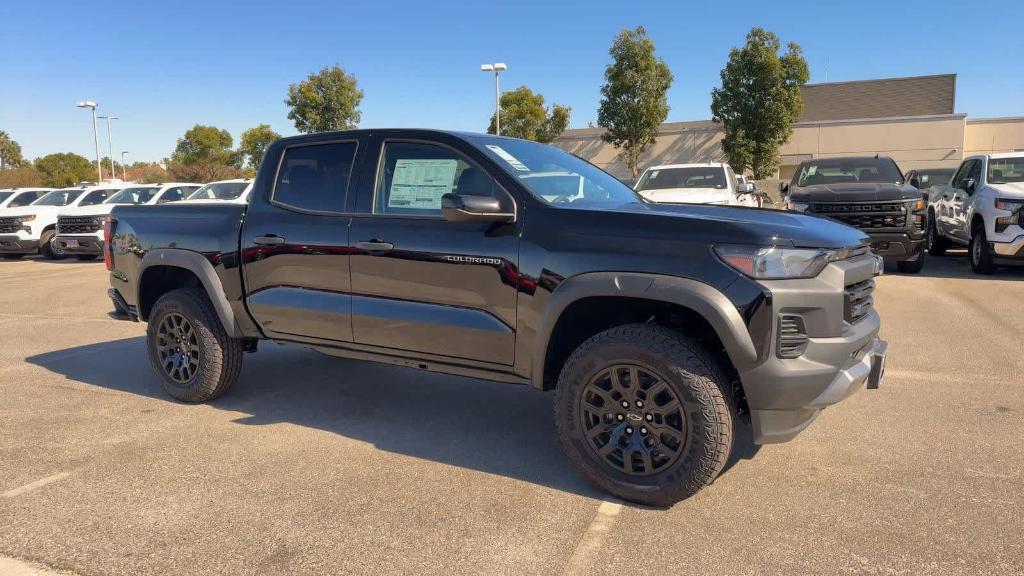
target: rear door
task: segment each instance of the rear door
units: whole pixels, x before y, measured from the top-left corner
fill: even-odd
[[[513,363],[517,288],[518,241],[516,223],[489,223],[449,222],[443,218],[440,207],[443,193],[496,196],[509,211],[515,211],[514,198],[497,184],[485,167],[489,162],[465,143],[388,138],[377,135],[370,146],[375,155],[376,171],[359,194],[359,214],[353,218],[351,229],[352,251],[353,333],[355,343],[412,352],[507,365]]]
[[[253,190],[240,241],[248,304],[251,314],[267,336],[285,339],[308,339],[349,342],[352,338],[349,260],[349,191],[357,184],[354,167],[362,153],[363,139],[362,135],[345,135],[336,140],[297,143],[284,148],[272,182]]]
[[[955,222],[952,208],[954,197],[958,192],[966,179],[969,171],[975,160],[969,159],[962,162],[948,185],[943,187],[940,194],[937,195],[936,218],[937,228],[942,235],[949,237],[956,237],[954,230]]]

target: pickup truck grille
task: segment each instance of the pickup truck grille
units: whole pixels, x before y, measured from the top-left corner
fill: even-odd
[[[7,217],[5,218],[0,218],[0,234],[10,234],[17,233],[21,229],[21,225],[18,219],[14,217]]]
[[[57,234],[65,235],[70,234],[91,234],[99,231],[102,227],[95,217],[65,217],[63,216],[58,218],[57,227]]]
[[[849,285],[845,288],[845,301],[844,318],[847,322],[854,323],[860,320],[868,314],[873,306],[873,299],[872,294],[875,287],[874,280],[871,279]]]
[[[901,202],[884,202],[880,203],[826,203],[812,204],[810,211],[814,213],[829,216],[846,224],[861,229],[902,228],[906,227],[907,207]]]

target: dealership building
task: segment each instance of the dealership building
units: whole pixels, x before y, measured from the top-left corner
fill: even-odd
[[[903,170],[933,167],[956,167],[965,156],[996,152],[1024,151],[1024,117],[976,118],[955,111],[956,74],[815,84],[803,86],[804,109],[790,139],[780,150],[780,178],[789,179],[801,161],[815,158],[879,154],[893,157]],[[720,143],[724,135],[721,125],[709,120],[668,123],[660,125],[657,141],[641,158],[641,169],[651,165],[724,161]],[[556,141],[555,145],[581,156],[622,179],[631,179],[628,168],[619,158],[615,148],[601,140],[602,128],[566,130]]]

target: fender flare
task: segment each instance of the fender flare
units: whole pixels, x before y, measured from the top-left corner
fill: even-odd
[[[243,337],[229,302],[224,292],[221,281],[211,263],[202,255],[193,251],[174,248],[163,248],[149,251],[143,258],[139,266],[136,302],[141,303],[142,280],[147,269],[153,266],[165,266],[181,268],[190,271],[199,279],[217,314],[228,335],[237,338]]]
[[[627,297],[658,301],[684,306],[702,316],[715,331],[737,371],[742,372],[758,363],[758,353],[747,327],[735,305],[721,292],[708,284],[693,279],[655,274],[624,272],[594,272],[571,277],[560,284],[552,294],[545,306],[538,327],[531,368],[531,385],[538,389],[544,389],[544,371],[550,339],[561,315],[574,302],[590,297]]]

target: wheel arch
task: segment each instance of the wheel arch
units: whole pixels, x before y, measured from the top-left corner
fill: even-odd
[[[140,319],[146,320],[157,299],[164,294],[172,290],[192,286],[202,288],[210,300],[216,313],[228,335],[234,337],[241,337],[241,333],[230,305],[224,292],[220,279],[210,262],[199,253],[181,249],[156,249],[146,254],[140,265],[138,274],[137,299]]]
[[[695,280],[655,274],[599,272],[579,275],[564,281],[552,294],[542,313],[531,363],[531,386],[543,390],[553,389],[557,377],[557,364],[565,352],[559,352],[559,337],[567,322],[574,318],[573,310],[582,304],[603,300],[629,300],[641,307],[637,309],[646,312],[648,306],[672,307],[674,311],[681,312],[691,320],[702,322],[700,329],[710,328],[725,352],[734,369],[740,371],[756,364],[758,357],[757,349],[738,310],[724,294],[712,286]],[[613,321],[602,329],[623,323],[636,322],[638,318],[622,318],[620,322]]]

